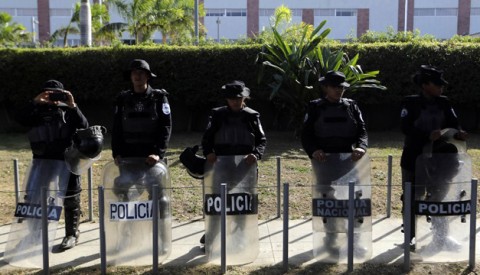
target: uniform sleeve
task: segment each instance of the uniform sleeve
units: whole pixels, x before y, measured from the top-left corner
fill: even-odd
[[[120,96],[115,100],[114,109],[114,115],[112,128],[111,143],[112,154],[113,158],[115,158],[119,155],[121,155],[120,150],[122,146],[123,138],[122,120],[123,110],[123,105]]]
[[[253,153],[256,155],[257,159],[261,159],[264,153],[266,146],[267,140],[261,124],[260,118],[260,114],[256,113],[254,117],[253,126],[255,138],[255,148]]]
[[[360,110],[357,104],[353,104],[353,111],[354,115],[357,125],[357,133],[356,148],[361,148],[366,151],[368,147],[368,136],[366,128],[366,125],[364,121]]]
[[[69,122],[68,122],[71,128],[75,130],[78,129],[83,129],[89,127],[89,124],[87,119],[82,112],[78,106],[76,107],[67,109],[66,112],[67,113],[69,118]]]
[[[201,143],[203,151],[204,156],[206,156],[209,154],[214,152],[214,136],[219,126],[218,124],[217,113],[214,109],[210,112],[209,121],[207,127],[202,138],[202,142]]]
[[[157,110],[161,110],[159,113],[159,134],[155,148],[156,152],[152,152],[152,154],[156,154],[160,156],[161,159],[163,159],[165,155],[169,142],[171,135],[172,123],[171,110],[168,99],[166,95],[164,95],[162,100],[157,103]]]
[[[303,128],[301,135],[301,140],[302,146],[305,151],[310,158],[312,158],[313,153],[317,150],[322,148],[317,148],[316,142],[315,141],[314,128],[314,124],[316,117],[315,107],[317,107],[312,103],[310,103],[307,108],[307,111],[304,119]]]

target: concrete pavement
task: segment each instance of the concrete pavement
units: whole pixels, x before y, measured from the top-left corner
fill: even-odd
[[[82,232],[78,245],[73,249],[62,252],[58,252],[56,248],[65,234],[63,225],[58,227],[53,251],[50,255],[50,267],[60,267],[64,266],[87,267],[100,265],[99,224],[94,222],[83,222],[80,227]],[[193,221],[180,223],[174,222],[172,230],[172,252],[163,265],[193,265],[207,263],[207,259],[199,246],[199,240],[204,232],[204,222],[201,218]],[[377,218],[372,221],[372,256],[369,262],[378,263],[403,263],[403,250],[400,246],[403,242],[403,235],[400,230],[401,220],[392,218]],[[279,219],[259,222],[260,242],[260,252],[256,260],[248,265],[257,266],[269,266],[282,262],[283,221]],[[312,248],[312,220],[290,220],[289,225],[289,263],[296,265],[310,264],[316,261],[313,257]],[[2,225],[0,229],[0,272],[20,268],[11,266],[3,260],[5,247],[10,229],[10,225]],[[477,244],[476,257],[480,257],[480,250]],[[411,261],[416,261],[415,253],[411,253]],[[439,257],[437,261],[445,261],[444,258]],[[476,239],[478,244],[480,238],[477,233]],[[476,232],[480,231],[478,226]]]

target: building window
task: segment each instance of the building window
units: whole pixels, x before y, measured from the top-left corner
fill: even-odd
[[[50,9],[50,15],[53,16],[60,16],[71,17],[72,15],[72,10],[70,9]]]
[[[414,16],[457,16],[458,12],[458,8],[419,8],[414,10]]]
[[[265,16],[270,17],[274,15],[275,9],[259,9],[259,16]]]
[[[234,17],[245,17],[246,15],[246,9],[207,9],[206,12],[206,16],[217,17],[225,16]]]
[[[297,16],[301,17],[303,14],[303,10],[301,9],[291,9],[292,15],[293,16]]]
[[[226,9],[226,16],[238,16],[245,17],[246,15],[246,9]]]
[[[0,8],[0,12],[2,12],[10,14],[11,16],[15,16],[15,9],[13,8]]]
[[[335,9],[315,9],[314,11],[314,15],[317,16],[335,16]]]
[[[336,11],[336,16],[356,16],[358,11],[354,10],[338,9]]]
[[[214,17],[224,16],[225,12],[225,9],[207,9],[206,12],[206,16],[216,16]]]
[[[320,16],[324,17],[333,16],[341,17],[348,16],[357,16],[357,10],[351,9],[315,9],[314,11],[314,15],[316,16]]]
[[[480,16],[480,8],[472,8],[471,11],[471,16]]]
[[[37,16],[37,9],[20,8],[17,8],[17,16]]]

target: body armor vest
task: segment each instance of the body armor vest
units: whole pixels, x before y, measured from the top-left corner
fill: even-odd
[[[445,116],[443,111],[438,104],[427,104],[423,106],[417,119],[415,120],[414,125],[417,128],[421,130],[429,133],[434,130],[442,129],[445,121]]]
[[[158,122],[159,118],[158,114],[156,101],[149,97],[143,98],[135,98],[132,96],[128,96],[125,101],[123,108],[123,113],[122,124],[124,132],[124,139],[126,143],[154,143],[156,133],[158,129]]]
[[[327,143],[325,147],[345,147],[345,141],[354,139],[357,131],[357,127],[353,117],[349,114],[348,109],[349,105],[343,104],[338,105],[330,105],[322,106],[317,119],[314,124],[314,131],[317,138],[322,140],[323,143]]]
[[[253,149],[255,145],[255,138],[249,126],[248,119],[247,115],[242,112],[238,114],[231,114],[226,116],[220,128],[215,135],[215,145],[228,145],[232,147],[235,146],[249,146]]]
[[[40,120],[41,120],[38,126],[33,127],[28,133],[28,138],[30,142],[33,154],[38,155],[44,155],[48,151],[56,151],[60,150],[62,151],[66,148],[60,148],[57,150],[54,149],[59,146],[57,146],[56,141],[69,138],[69,130],[65,118],[65,113],[62,109],[58,108],[49,108],[39,112]]]

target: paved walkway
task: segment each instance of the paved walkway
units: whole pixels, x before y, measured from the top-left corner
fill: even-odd
[[[173,246],[172,252],[163,265],[191,265],[207,263],[207,259],[199,246],[198,242],[204,231],[204,221],[200,219],[195,221],[180,223],[174,223],[172,232]],[[401,219],[382,218],[373,220],[372,231],[372,242],[373,248],[371,262],[380,263],[403,263],[403,250],[400,245],[403,241],[403,235],[400,231]],[[78,245],[73,249],[62,252],[53,251],[50,255],[50,267],[70,266],[84,267],[100,265],[99,244],[99,224],[91,222],[81,223],[82,234]],[[260,237],[260,252],[256,260],[249,265],[259,266],[272,265],[282,262],[282,243],[283,237],[282,232],[283,224],[281,219],[266,221],[260,221],[259,227]],[[297,265],[308,264],[314,262],[312,250],[312,220],[291,220],[289,224],[289,263]],[[9,265],[3,260],[10,225],[2,225],[0,229],[0,272],[17,268]],[[60,242],[64,234],[64,226],[59,226],[55,243],[56,247]],[[480,258],[480,250],[478,244],[475,257]],[[411,260],[415,261],[415,256],[412,252]],[[477,233],[477,245],[480,239]],[[445,261],[445,259],[438,258],[438,261]],[[480,228],[476,227],[479,233]]]

